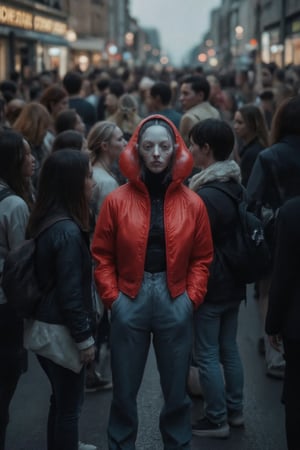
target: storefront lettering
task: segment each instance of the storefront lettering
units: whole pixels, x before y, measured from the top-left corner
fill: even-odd
[[[4,24],[6,25],[13,26],[25,29],[54,34],[64,36],[67,30],[67,27],[65,23],[57,21],[41,16],[31,14],[24,11],[0,5],[0,24]]]
[[[33,25],[32,24],[33,15],[20,10],[16,10],[16,9],[3,6],[0,6],[0,23],[8,25],[15,26],[27,29],[32,29]]]
[[[35,16],[34,18],[34,22],[33,26],[35,31],[50,33],[62,35],[64,35],[67,29],[66,24],[56,21],[40,16]]]

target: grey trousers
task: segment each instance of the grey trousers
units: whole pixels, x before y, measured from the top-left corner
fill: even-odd
[[[113,394],[108,429],[109,450],[123,449],[134,450],[138,427],[137,406],[137,396],[141,383],[152,337],[164,400],[164,404],[160,415],[160,428],[165,450],[190,450],[191,430],[191,403],[186,391],[186,383],[191,359],[192,341],[192,328],[193,306],[191,301],[185,293],[176,298],[172,299],[167,288],[165,272],[152,274],[145,272],[141,289],[137,297],[132,300],[121,292],[112,307],[111,322],[111,360],[113,384]]]

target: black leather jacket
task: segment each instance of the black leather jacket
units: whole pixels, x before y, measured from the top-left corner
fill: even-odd
[[[75,342],[80,343],[93,336],[93,305],[91,289],[92,275],[91,257],[89,247],[89,238],[87,233],[83,232],[77,224],[71,218],[57,222],[44,231],[37,239],[36,261],[38,278],[42,287],[46,292],[44,300],[40,304],[36,315],[36,319],[50,323],[63,324],[68,327]]]

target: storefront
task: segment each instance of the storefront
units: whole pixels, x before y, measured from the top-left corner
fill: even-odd
[[[14,1],[4,5],[0,1],[0,79],[7,78],[8,74],[14,70],[20,72],[23,76],[27,76],[32,73],[37,73],[43,70],[57,69],[61,75],[67,71],[68,46],[68,42],[65,37],[67,31],[66,18],[65,14],[60,11],[55,11],[51,8],[40,5],[38,9],[21,9],[15,6]],[[35,2],[31,5],[37,5]]]
[[[107,63],[104,39],[97,37],[78,37],[77,39],[70,43],[70,59],[74,67],[78,67],[84,72],[91,66],[98,68],[107,66]]]
[[[280,67],[284,64],[285,66],[291,64],[296,65],[300,65],[300,15],[292,18],[286,19],[284,26],[285,34],[284,42],[281,42],[280,35],[280,24],[264,31],[262,35],[262,59],[266,62],[275,62]]]
[[[300,65],[300,14],[296,18],[291,19],[287,22],[286,31],[287,36],[285,44],[285,63],[288,64]]]

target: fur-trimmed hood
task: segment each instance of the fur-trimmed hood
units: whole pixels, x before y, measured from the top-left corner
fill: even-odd
[[[216,181],[225,182],[233,180],[239,183],[241,182],[241,174],[239,165],[235,161],[231,160],[227,160],[223,161],[218,161],[212,164],[208,168],[204,169],[199,173],[195,174],[190,181],[189,186],[193,191],[197,191],[201,186],[207,183]]]

